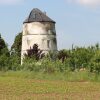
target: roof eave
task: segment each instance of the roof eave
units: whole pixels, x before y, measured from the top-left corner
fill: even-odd
[[[54,21],[27,21],[25,22],[24,20],[23,24],[27,23],[38,22],[46,22],[57,23]]]

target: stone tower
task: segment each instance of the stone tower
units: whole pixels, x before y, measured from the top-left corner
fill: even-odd
[[[50,51],[57,51],[57,47],[56,34],[55,25],[55,21],[54,21],[47,16],[46,13],[43,12],[36,8],[34,9],[30,12],[30,13],[28,17],[23,23],[23,28],[22,43],[21,59],[21,62],[23,58],[25,53],[28,53],[26,52],[31,46],[32,48],[34,44],[38,44],[39,48],[42,50],[43,50],[44,53],[48,53]]]

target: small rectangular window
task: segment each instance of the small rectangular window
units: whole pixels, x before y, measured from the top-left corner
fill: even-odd
[[[50,40],[47,40],[47,47],[50,48]]]
[[[51,30],[48,30],[48,34],[51,34]]]

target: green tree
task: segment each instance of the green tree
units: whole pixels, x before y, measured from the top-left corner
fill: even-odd
[[[14,55],[19,55],[17,56],[21,57],[21,52],[22,40],[22,33],[19,33],[15,38],[13,45],[11,47],[11,54]]]
[[[4,40],[1,36],[1,33],[0,35],[0,55],[4,54],[4,53],[8,55],[9,53],[7,46]]]
[[[11,70],[15,70],[19,69],[19,67],[21,63],[21,53],[22,39],[22,33],[18,33],[15,38],[13,45],[11,47],[11,53],[9,63],[9,69]]]
[[[5,68],[8,69],[7,67],[9,62],[9,58],[10,56],[9,51],[6,44],[4,40],[1,36],[1,33],[0,35],[0,70],[4,70]]]

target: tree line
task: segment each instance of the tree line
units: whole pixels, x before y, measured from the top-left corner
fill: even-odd
[[[0,36],[0,70],[6,71],[9,70],[15,70],[13,71],[19,70],[23,70],[36,71],[40,72],[41,71],[47,73],[61,72],[70,71],[75,71],[86,70],[92,73],[96,73],[99,74],[100,72],[100,45],[98,43],[93,46],[83,47],[74,46],[76,47],[71,46],[73,47],[69,50],[65,49],[55,52],[49,52],[46,56],[43,52],[38,46],[38,44],[33,44],[33,48],[29,48],[31,49],[27,50],[27,54],[25,54],[25,57],[23,61],[23,65],[20,65],[21,61],[21,51],[22,37],[22,33],[19,33],[15,38],[13,45],[12,44],[10,51],[7,46],[7,45],[1,35]]]

